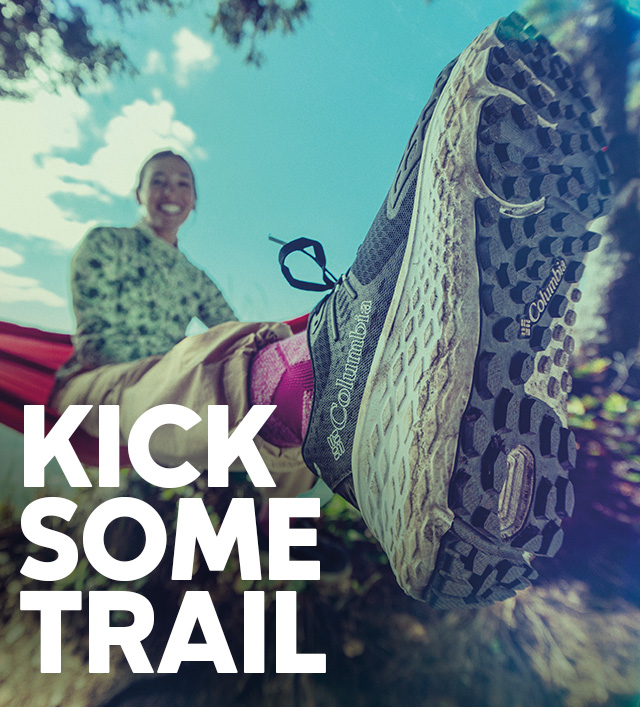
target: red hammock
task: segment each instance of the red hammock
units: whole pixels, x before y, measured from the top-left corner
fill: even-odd
[[[24,432],[24,404],[46,405],[55,381],[55,372],[71,356],[73,349],[70,335],[50,332],[0,321],[0,423],[20,432]],[[98,466],[98,440],[79,429],[70,439],[80,460],[89,465]],[[308,314],[286,322],[296,334],[306,327]],[[46,431],[50,430],[60,416],[56,411],[47,407],[45,417]],[[123,466],[129,464],[126,448],[121,447],[121,462]]]

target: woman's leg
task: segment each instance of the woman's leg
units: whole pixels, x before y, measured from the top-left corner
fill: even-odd
[[[188,431],[173,425],[167,425],[151,438],[150,449],[156,462],[169,467],[178,465],[186,460],[199,469],[206,469],[208,450],[207,423],[207,406],[219,404],[229,406],[229,431],[233,431],[246,415],[252,403],[249,398],[249,371],[254,355],[267,345],[290,337],[290,328],[284,324],[251,324],[231,322],[214,327],[200,335],[184,339],[166,354],[128,363],[109,365],[77,375],[64,384],[53,396],[52,405],[62,413],[71,404],[91,404],[95,406],[82,425],[93,436],[99,436],[97,405],[120,405],[121,443],[126,444],[131,428],[140,415],[152,407],[163,404],[178,404],[195,411],[203,420]],[[258,436],[255,441],[277,485],[275,489],[263,489],[266,496],[294,497],[311,489],[317,480],[303,462],[298,444],[284,447]]]
[[[307,331],[273,343],[258,351],[253,359],[250,371],[250,381],[249,392],[251,404],[266,405],[277,405],[276,409],[261,430],[261,436],[270,443],[280,447],[294,447],[302,444],[309,420],[313,391],[313,377],[310,354],[307,343]]]

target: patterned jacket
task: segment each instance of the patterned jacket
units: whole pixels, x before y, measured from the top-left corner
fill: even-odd
[[[179,250],[155,235],[147,224],[141,222],[132,228],[99,227],[92,230],[85,236],[72,260],[71,275],[71,292],[77,327],[73,340],[75,352],[71,359],[57,372],[58,383],[76,373],[112,363],[129,362],[152,355],[162,355],[184,338],[186,328],[193,317],[198,317],[208,327],[237,318],[215,284],[204,272],[192,264]]]

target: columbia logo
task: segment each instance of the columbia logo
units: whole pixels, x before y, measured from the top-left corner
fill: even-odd
[[[529,338],[531,334],[532,325],[538,322],[546,310],[553,296],[557,290],[563,278],[567,265],[563,258],[559,258],[553,262],[551,275],[547,279],[537,293],[532,302],[526,305],[524,315],[521,316],[519,320],[520,325],[519,338]]]
[[[356,380],[363,353],[364,341],[368,331],[367,327],[370,317],[372,303],[368,300],[363,300],[360,305],[360,312],[355,318],[355,324],[348,334],[350,343],[346,361],[340,378],[335,381],[337,389],[337,401],[331,404],[329,414],[333,430],[326,440],[336,461],[345,453],[345,447],[340,434],[347,424],[349,413],[348,409],[351,401],[351,396]]]

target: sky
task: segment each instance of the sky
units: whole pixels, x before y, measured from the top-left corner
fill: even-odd
[[[487,25],[516,8],[507,0],[435,0],[430,5],[420,0],[314,0],[310,16],[293,35],[268,37],[259,44],[267,59],[260,69],[244,64],[244,49],[234,50],[210,32],[204,3],[198,2],[170,17],[158,10],[120,26],[105,9],[94,11],[95,25],[116,34],[141,72],[134,78],[115,77],[79,95],[67,88],[56,94],[39,91],[28,101],[3,100],[0,107],[0,134],[2,214],[0,218],[0,319],[56,331],[71,332],[74,326],[68,283],[70,256],[87,230],[98,224],[133,225],[141,216],[133,194],[139,164],[154,150],[170,147],[187,155],[196,174],[198,207],[179,234],[179,247],[217,282],[241,320],[278,320],[308,312],[319,296],[292,289],[278,271],[278,246],[268,240],[268,234],[286,241],[304,235],[323,242],[330,270],[337,275],[349,267],[388,189],[407,140],[440,70]]]

